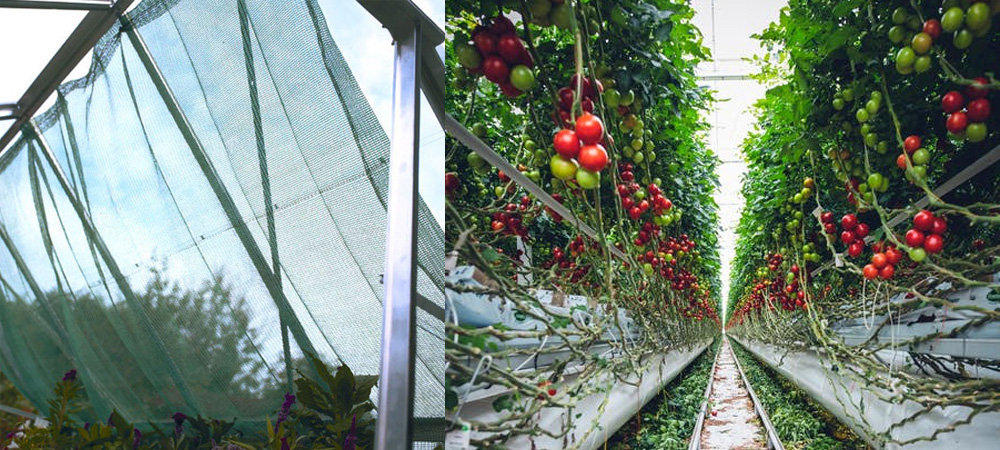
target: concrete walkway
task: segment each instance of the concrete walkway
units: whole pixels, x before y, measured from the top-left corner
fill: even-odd
[[[710,450],[735,450],[766,449],[766,442],[764,430],[760,420],[755,411],[748,392],[743,383],[736,365],[734,356],[727,340],[723,340],[716,362],[712,391],[710,396],[708,412],[701,435],[701,449]]]

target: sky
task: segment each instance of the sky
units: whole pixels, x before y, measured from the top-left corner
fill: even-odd
[[[754,126],[754,118],[749,110],[755,101],[764,96],[765,88],[752,80],[715,80],[703,79],[702,84],[716,91],[717,102],[708,117],[710,124],[709,145],[722,161],[716,171],[722,184],[714,196],[720,208],[720,254],[722,261],[723,309],[727,303],[732,261],[735,255],[736,229],[744,202],[740,190],[747,167],[740,149],[741,143]],[[743,0],[691,0],[696,12],[693,22],[702,32],[705,46],[711,49],[714,60],[699,66],[698,75],[702,77],[723,76],[744,76],[754,72],[754,68],[743,60],[755,54],[762,55],[763,51],[751,35],[760,32],[771,22],[778,19],[780,9],[786,4],[786,0],[757,0],[750,2]]]
[[[330,30],[381,124],[389,132],[392,116],[393,44],[390,34],[355,1],[335,0],[318,0]],[[0,43],[19,42],[23,45],[0,45],[0,103],[12,103],[17,101],[86,14],[82,11],[38,10],[0,8]],[[422,116],[420,131],[420,159],[419,190],[442,229],[444,225],[444,134],[425,100],[421,106]],[[442,28],[444,24],[444,0],[413,0],[424,12]],[[89,54],[74,70],[66,80],[71,80],[84,76],[89,66]],[[11,121],[0,121],[0,130],[6,131]],[[46,110],[53,103],[51,97],[39,112]]]

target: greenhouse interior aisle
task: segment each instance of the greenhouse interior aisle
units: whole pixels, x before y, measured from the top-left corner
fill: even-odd
[[[739,449],[743,450],[766,449],[765,432],[748,391],[744,384],[728,339],[724,339],[716,359],[715,370],[711,380],[712,386],[709,401],[710,412],[704,423],[701,433],[701,449],[708,450]]]

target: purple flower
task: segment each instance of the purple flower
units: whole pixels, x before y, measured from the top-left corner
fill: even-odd
[[[290,447],[287,441],[288,438],[286,437],[282,437],[281,440],[281,450],[290,450]]]
[[[343,450],[355,450],[356,443],[358,439],[357,435],[356,424],[356,415],[352,417],[352,424],[344,441]]]
[[[279,411],[277,420],[275,424],[275,433],[277,433],[279,428],[280,424],[286,420],[290,412],[290,410],[296,399],[295,395],[285,393],[285,400],[282,405]]]
[[[113,419],[114,415],[114,411],[112,411],[112,412],[109,416],[107,423],[110,427],[114,427]]]
[[[84,425],[84,429],[86,430],[90,430],[89,429],[91,425],[89,422],[86,422]]]
[[[176,437],[180,437],[184,433],[183,424],[187,417],[183,412],[177,412],[172,417],[174,421],[175,427],[174,431]]]
[[[73,369],[64,374],[62,381],[75,381],[77,373],[77,370]]]
[[[137,429],[134,429],[133,449],[136,450],[138,449],[141,443],[142,435],[141,431]]]

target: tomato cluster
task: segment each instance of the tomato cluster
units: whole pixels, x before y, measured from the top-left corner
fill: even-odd
[[[990,82],[984,77],[977,77],[974,84],[966,87],[964,96],[958,91],[950,91],[943,96],[941,102],[942,108],[946,115],[946,126],[949,132],[957,137],[966,139],[972,142],[980,142],[986,138],[988,131],[985,123],[991,112],[991,105],[988,98],[989,90],[983,87]]]
[[[872,279],[879,278],[885,280],[891,279],[895,274],[895,268],[902,258],[902,252],[896,248],[891,244],[876,243],[873,247],[874,253],[869,264],[865,265],[862,270],[863,276],[867,279]]]
[[[557,154],[550,159],[550,168],[554,176],[565,181],[575,180],[582,189],[596,189],[600,182],[600,172],[608,165],[608,154],[601,142],[604,138],[604,128],[600,119],[596,115],[585,113],[576,119],[574,130],[564,129],[557,132],[553,139],[553,144]]]
[[[909,253],[910,258],[916,262],[920,262],[924,260],[927,253],[936,254],[943,250],[944,244],[943,236],[947,229],[947,223],[943,217],[938,217],[928,210],[922,210],[913,217],[913,227],[906,232],[905,237],[905,242],[911,249]]]
[[[509,97],[518,97],[535,85],[534,66],[534,59],[526,47],[524,42],[517,34],[513,23],[507,18],[501,15],[494,18],[489,26],[479,26],[472,32],[472,43],[458,39],[455,40],[455,51],[460,64],[473,74],[481,74],[498,85],[503,93]]]

